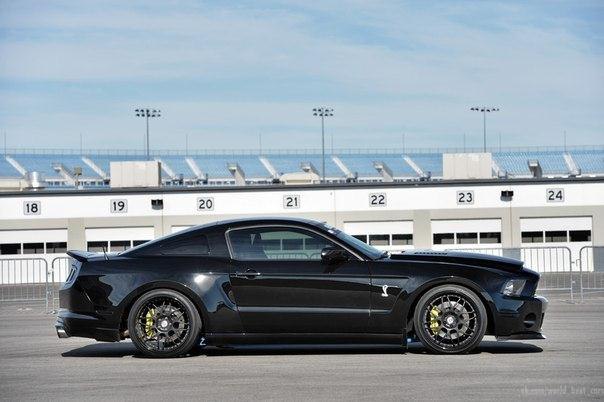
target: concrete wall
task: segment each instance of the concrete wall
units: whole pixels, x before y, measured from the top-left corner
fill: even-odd
[[[520,247],[520,219],[528,217],[571,217],[590,216],[593,222],[592,241],[594,245],[604,246],[604,179],[573,180],[560,179],[535,181],[497,181],[439,182],[394,184],[279,187],[214,188],[102,191],[15,193],[0,194],[0,230],[39,229],[68,229],[68,249],[86,249],[86,228],[119,227],[153,227],[156,238],[172,232],[172,226],[188,226],[237,217],[265,215],[298,216],[324,221],[343,229],[344,222],[365,221],[413,221],[414,247],[429,248],[432,244],[431,221],[446,219],[501,219],[502,247]],[[563,189],[564,200],[548,200],[548,192],[552,189]],[[26,203],[38,203],[38,214],[26,214]],[[128,205],[122,212],[115,208],[115,200],[124,200]],[[501,190],[515,191],[511,200],[501,198]],[[163,209],[152,208],[151,200],[163,200]]]

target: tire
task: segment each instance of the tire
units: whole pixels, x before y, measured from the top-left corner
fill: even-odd
[[[144,294],[133,304],[128,316],[128,328],[131,339],[138,350],[146,356],[159,358],[174,357],[184,355],[190,352],[199,344],[202,333],[202,323],[199,313],[194,305],[187,297],[180,293],[169,289],[157,289]]]
[[[470,352],[480,343],[486,331],[487,325],[487,313],[484,305],[478,296],[472,291],[462,286],[454,285],[442,285],[429,290],[421,297],[416,306],[413,319],[416,334],[420,341],[430,352],[445,354],[458,354]]]

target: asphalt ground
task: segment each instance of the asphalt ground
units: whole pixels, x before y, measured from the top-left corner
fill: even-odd
[[[25,308],[15,304],[0,304],[0,399],[5,400],[229,400],[441,400],[547,400],[604,399],[604,298],[592,298],[581,304],[573,304],[559,300],[551,300],[543,328],[548,340],[498,342],[486,338],[474,353],[457,356],[430,355],[417,343],[405,350],[394,347],[359,346],[333,347],[252,347],[225,349],[207,348],[194,356],[164,360],[150,359],[140,356],[130,342],[102,343],[80,338],[58,339],[53,328],[54,316],[44,313],[42,304]]]

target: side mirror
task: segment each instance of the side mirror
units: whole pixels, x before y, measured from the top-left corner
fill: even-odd
[[[321,252],[321,257],[322,261],[331,264],[345,262],[349,260],[349,255],[345,250],[331,247],[324,247]]]

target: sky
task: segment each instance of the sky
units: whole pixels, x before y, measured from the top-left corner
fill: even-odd
[[[152,149],[185,149],[187,136],[189,149],[258,149],[261,140],[263,149],[320,148],[322,122],[311,114],[315,106],[333,107],[335,116],[325,119],[326,144],[338,148],[401,148],[404,139],[406,148],[462,147],[465,136],[467,146],[482,146],[483,122],[481,113],[469,111],[472,106],[497,106],[501,111],[487,114],[488,146],[513,147],[563,145],[565,130],[568,145],[604,145],[604,1],[352,1],[136,1],[54,1],[0,0],[0,133],[6,133],[8,148],[80,148],[80,135],[85,149],[142,149],[146,123],[133,112],[138,106],[162,109],[162,116],[149,122]]]

